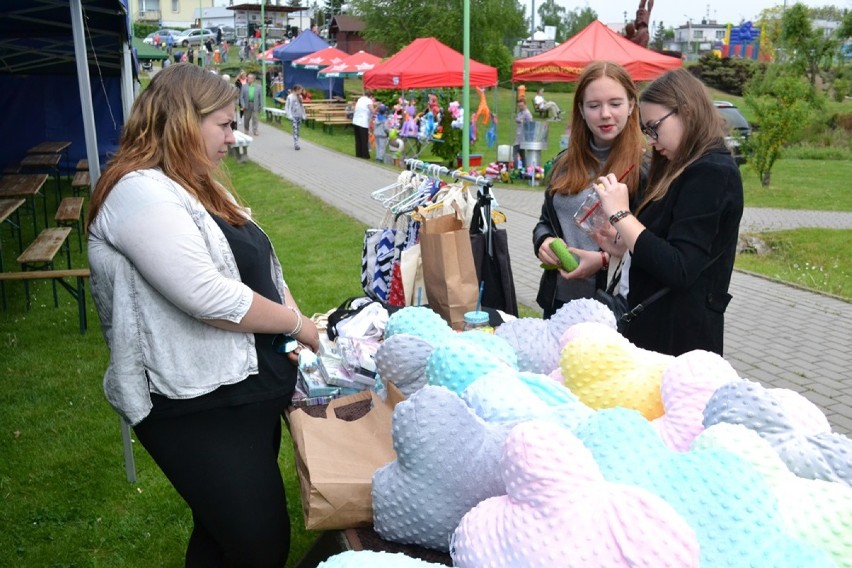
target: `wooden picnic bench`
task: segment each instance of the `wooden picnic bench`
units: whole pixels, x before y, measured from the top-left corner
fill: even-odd
[[[88,194],[91,182],[90,174],[88,170],[78,170],[75,174],[71,182],[72,191],[75,197],[81,192]]]
[[[47,174],[12,174],[3,176],[0,180],[0,198],[22,198],[30,200],[30,203],[33,215],[33,233],[37,232],[37,219],[35,201],[36,196],[42,197],[45,226],[46,228],[48,221],[46,199],[41,190],[48,177]]]
[[[84,201],[83,197],[67,197],[62,199],[58,207],[55,217],[56,225],[62,227],[75,227],[78,238],[79,252],[82,252],[82,218]]]
[[[71,227],[51,227],[43,230],[21,254],[17,259],[21,266],[22,272],[45,270],[52,270],[56,254],[64,247],[66,251],[67,267],[71,268],[70,246],[68,246],[67,239],[71,231]],[[23,279],[28,309],[30,308],[31,302],[29,287],[29,279]],[[58,296],[56,290],[56,281],[52,280],[52,284],[55,307],[58,307]]]
[[[87,327],[86,302],[85,279],[90,277],[90,270],[86,268],[77,268],[75,269],[47,270],[21,271],[17,272],[0,272],[0,285],[10,281],[23,281],[28,290],[28,281],[50,279],[54,284],[54,295],[55,293],[55,283],[59,282],[71,295],[78,302],[78,312],[80,335],[85,334]],[[75,283],[71,284],[65,281],[66,278],[74,279]],[[27,308],[30,309],[29,294],[27,300]],[[4,292],[4,310],[6,309]]]

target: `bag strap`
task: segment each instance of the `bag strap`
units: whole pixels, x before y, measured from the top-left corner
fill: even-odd
[[[626,323],[630,323],[650,305],[662,298],[671,291],[671,287],[666,287],[659,290],[642,301],[633,308],[621,316],[620,321]],[[724,251],[722,251],[704,265],[699,274],[703,273],[708,268],[717,260],[720,258]]]

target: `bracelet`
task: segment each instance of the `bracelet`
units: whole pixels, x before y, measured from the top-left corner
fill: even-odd
[[[602,266],[601,270],[607,270],[609,267],[609,258],[606,252],[601,250],[600,253],[602,262]]]
[[[613,225],[622,219],[626,217],[631,215],[631,212],[627,210],[620,210],[615,213],[609,217],[609,222]]]
[[[294,337],[298,335],[298,333],[302,330],[303,324],[302,314],[295,308],[291,306],[284,306],[291,310],[297,318],[297,322],[295,326],[291,332],[287,333],[290,337]]]

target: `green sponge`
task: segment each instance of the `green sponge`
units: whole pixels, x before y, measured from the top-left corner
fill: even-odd
[[[570,253],[566,244],[560,239],[553,239],[550,243],[550,247],[559,260],[562,268],[569,273],[578,267],[578,262],[574,255]]]

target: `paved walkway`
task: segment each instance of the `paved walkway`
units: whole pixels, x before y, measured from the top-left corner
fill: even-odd
[[[726,322],[725,357],[743,377],[757,380],[767,386],[791,389],[804,394],[824,411],[836,432],[852,436],[852,352],[852,304],[836,299],[735,271],[730,292],[734,298],[728,308]],[[291,134],[262,123],[249,151],[250,159],[301,187],[356,219],[371,226],[381,222],[385,211],[369,194],[393,182],[398,174],[374,163],[341,154],[303,140],[300,151],[294,151]],[[507,216],[507,229],[518,302],[533,308],[540,274],[539,262],[532,251],[531,236],[541,205],[541,192],[507,189],[497,186],[493,190],[500,208]],[[741,227],[743,231],[773,230],[806,226],[852,229],[852,213],[839,213],[766,209],[746,209]],[[344,130],[335,134],[352,140],[354,154],[354,138],[350,131]]]

